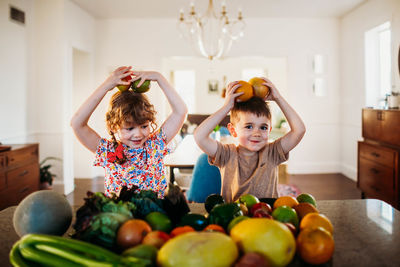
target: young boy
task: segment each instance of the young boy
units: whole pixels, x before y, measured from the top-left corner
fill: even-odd
[[[276,168],[281,163],[288,159],[288,152],[297,145],[305,134],[305,125],[299,116],[280,94],[272,82],[267,79],[263,78],[270,91],[265,99],[254,97],[245,102],[237,102],[236,98],[242,94],[234,92],[241,86],[238,82],[233,82],[228,85],[223,106],[199,125],[194,133],[194,137],[198,145],[209,157],[210,163],[219,167],[221,174],[221,194],[227,203],[237,200],[241,195],[249,193],[259,198],[270,197],[278,197],[277,186],[278,182]],[[276,102],[285,116],[290,126],[290,131],[282,137],[272,143],[268,142],[271,127],[271,113],[265,100],[272,100]],[[230,144],[222,144],[208,136],[211,132],[230,111],[231,113],[230,121],[228,128],[231,135],[237,139],[238,145]]]

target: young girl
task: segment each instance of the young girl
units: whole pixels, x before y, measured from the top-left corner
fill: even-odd
[[[112,192],[118,194],[122,186],[138,186],[140,190],[150,189],[158,192],[158,197],[163,197],[167,186],[163,161],[164,157],[167,153],[167,145],[181,129],[187,113],[187,107],[177,92],[160,73],[151,71],[134,71],[129,67],[124,66],[118,68],[95,90],[74,115],[71,121],[71,125],[77,137],[81,143],[96,155],[94,166],[102,166],[105,170],[105,195],[110,196]],[[88,120],[105,95],[118,85],[126,85],[140,79],[139,86],[146,80],[156,81],[164,93],[171,107],[172,111],[160,128],[156,130],[154,105],[150,104],[145,95],[128,90],[123,92],[118,91],[112,96],[106,116],[107,128],[111,136],[111,140],[101,138],[88,124]],[[126,77],[133,77],[130,81],[125,81]]]

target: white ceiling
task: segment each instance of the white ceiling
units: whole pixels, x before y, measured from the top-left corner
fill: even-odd
[[[227,4],[228,15],[236,16],[238,7],[242,9],[244,18],[279,17],[285,18],[296,17],[321,18],[324,17],[340,17],[357,7],[368,0],[214,0],[214,5],[220,10],[221,1],[225,1]],[[97,18],[102,19],[130,18],[177,18],[179,15],[179,10],[183,8],[186,13],[193,1],[197,12],[204,13],[208,4],[208,0],[71,0],[83,9]]]

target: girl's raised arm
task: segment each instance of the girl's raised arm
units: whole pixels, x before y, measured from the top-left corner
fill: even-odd
[[[119,85],[129,85],[131,81],[123,81],[122,79],[132,74],[131,67],[127,67],[123,66],[125,67],[120,67],[113,72],[111,74],[87,99],[73,116],[71,120],[71,126],[73,129],[75,134],[80,142],[87,148],[95,154],[100,138],[99,134],[89,127],[88,122],[92,114],[106,94],[116,86]]]
[[[163,91],[169,103],[172,110],[171,114],[167,118],[164,122],[162,126],[166,135],[166,142],[169,143],[176,135],[180,130],[185,120],[188,110],[186,104],[180,96],[164,76],[157,72],[149,71],[133,71],[133,73],[136,77],[132,79],[134,80],[141,79],[138,85],[139,86],[146,80],[157,81],[160,87]]]

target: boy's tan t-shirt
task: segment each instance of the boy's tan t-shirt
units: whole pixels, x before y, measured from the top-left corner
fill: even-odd
[[[249,151],[246,148],[232,144],[222,144],[218,142],[218,146],[214,160],[209,157],[209,163],[220,168],[221,176],[221,194],[226,202],[236,201],[241,195],[249,193],[259,198],[272,197],[278,197],[277,186],[278,182],[277,171],[277,166],[288,159],[288,154],[284,154],[281,144],[280,139],[277,140],[268,144],[257,153],[251,156],[246,156],[243,152]]]

